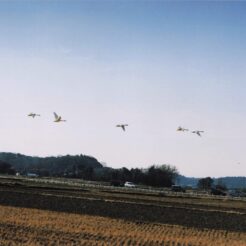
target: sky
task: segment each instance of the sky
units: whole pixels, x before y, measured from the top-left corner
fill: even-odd
[[[50,156],[83,154],[93,156],[110,167],[145,168],[153,164],[167,164],[175,166],[182,175],[197,177],[246,176],[246,157],[245,153],[246,139],[246,14],[246,2],[212,1],[78,1],[20,1],[0,1],[0,83],[1,87],[0,108],[0,151],[19,153],[35,156]],[[53,111],[68,121],[54,124]],[[123,122],[129,125],[125,132],[115,126]],[[26,116],[31,112],[38,113],[42,116],[34,119]],[[192,130],[204,130],[202,137],[192,134]],[[189,128],[189,132],[176,132],[178,126]]]

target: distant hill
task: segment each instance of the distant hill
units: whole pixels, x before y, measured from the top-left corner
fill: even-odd
[[[183,186],[190,186],[194,188],[196,187],[198,182],[199,178],[190,177],[186,177],[182,175],[178,175],[176,179],[176,184]]]
[[[220,178],[214,178],[214,183],[217,184],[221,183],[226,185],[226,187],[230,189],[241,188],[246,188],[246,177],[222,177]]]
[[[43,157],[28,156],[16,153],[12,153],[0,152],[0,160],[11,164],[14,169],[18,172],[23,173],[27,173],[31,172],[46,176],[60,175],[64,176],[64,174],[73,175],[78,175],[83,169],[83,173],[87,172],[91,169],[102,168],[103,166],[93,157],[88,156],[84,155],[80,155],[70,156],[71,155],[52,157],[47,157],[41,158]]]
[[[246,187],[246,177],[222,177],[218,178],[213,178],[214,182],[215,185],[219,183],[222,184],[227,185],[225,186],[229,189],[244,188]],[[188,177],[184,177],[186,176],[179,175],[176,180],[176,183],[183,186],[189,186],[196,187],[199,179],[201,178]]]

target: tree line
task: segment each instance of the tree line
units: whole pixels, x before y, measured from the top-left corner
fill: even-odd
[[[116,169],[103,165],[94,157],[83,155],[72,155],[44,157],[35,157],[12,153],[0,152],[0,173],[9,174],[14,174],[17,172],[23,175],[27,175],[29,173],[34,173],[41,177],[57,177],[78,178],[86,180],[112,182],[118,183],[119,185],[127,181],[150,186],[161,187],[168,187],[177,182],[179,185],[197,187],[201,189],[209,190],[217,186],[221,190],[225,190],[225,188],[241,188],[246,187],[246,177],[228,177],[216,179],[210,177],[198,179],[199,178],[188,178],[179,174],[176,167],[168,165],[153,165],[147,168],[133,168],[129,169],[125,167]]]
[[[127,181],[150,186],[161,187],[169,187],[176,182],[175,181],[178,174],[176,167],[168,165],[153,165],[145,169],[137,168],[133,168],[129,169],[125,167],[117,169],[104,166],[93,157],[82,155],[69,156],[71,155],[52,157],[47,157],[43,158],[39,157],[32,157],[19,154],[9,153],[0,153],[0,160],[5,163],[8,163],[9,167],[13,172],[17,172],[23,175],[27,175],[29,173],[36,173],[38,176],[55,177],[80,178],[85,180],[115,182],[121,184]],[[0,173],[6,173],[4,167],[0,164]]]

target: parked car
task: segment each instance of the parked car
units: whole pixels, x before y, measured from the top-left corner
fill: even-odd
[[[119,187],[124,186],[124,182],[123,184],[122,181],[118,180],[111,180],[110,185],[112,186]]]
[[[26,176],[29,177],[34,178],[38,177],[38,174],[34,173],[27,173]]]
[[[246,193],[242,192],[244,191],[234,190],[229,190],[228,193],[229,196],[234,197],[246,197]]]
[[[171,190],[175,192],[185,192],[185,189],[179,185],[172,185]]]
[[[130,182],[125,182],[124,186],[127,187],[136,187],[136,185],[134,183]]]
[[[211,194],[213,195],[217,195],[226,196],[227,195],[226,191],[220,190],[221,189],[211,188]]]

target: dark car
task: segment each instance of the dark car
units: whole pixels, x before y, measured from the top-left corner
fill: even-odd
[[[113,186],[120,187],[124,186],[124,183],[122,181],[118,180],[111,180],[110,185]]]
[[[185,189],[179,185],[172,185],[171,190],[175,192],[185,192]]]
[[[217,195],[226,196],[227,195],[225,191],[219,189],[213,188],[211,188],[211,194],[213,195]]]

